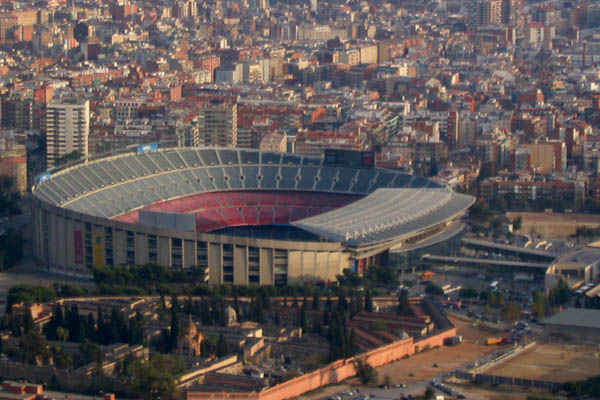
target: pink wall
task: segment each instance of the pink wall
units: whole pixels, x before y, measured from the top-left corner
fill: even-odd
[[[405,356],[414,354],[417,349],[421,352],[427,345],[431,347],[442,346],[445,338],[455,336],[457,330],[453,328],[414,343],[412,337],[389,344],[370,351],[359,356],[344,360],[339,360],[311,373],[292,379],[281,384],[257,393],[187,392],[187,400],[222,399],[279,400],[292,398],[326,385],[341,382],[355,375],[354,361],[358,359],[366,360],[372,367],[378,367],[399,359]]]

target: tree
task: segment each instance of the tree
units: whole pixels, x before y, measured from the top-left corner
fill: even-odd
[[[40,365],[48,361],[51,356],[47,341],[45,339],[38,331],[33,330],[21,338],[20,343],[21,355],[25,363],[36,365]]]
[[[479,222],[485,222],[489,220],[493,215],[493,214],[489,207],[485,203],[481,202],[476,202],[469,210],[469,214],[472,219]]]
[[[545,317],[547,311],[548,299],[545,294],[540,291],[536,291],[533,295],[532,309],[532,313],[537,320],[540,321]]]
[[[88,340],[84,340],[79,346],[79,351],[83,358],[85,365],[93,362],[98,364],[102,363],[103,357],[103,353],[102,349],[99,345]]]
[[[258,298],[257,298],[260,308],[263,309],[270,310],[271,304],[270,296],[268,291],[266,287],[264,286],[260,286],[258,292]],[[263,317],[261,322],[264,322],[264,317]]]
[[[512,220],[513,227],[513,231],[517,231],[521,229],[522,227],[522,222],[523,220],[521,216],[519,216]]]
[[[364,310],[367,312],[373,312],[373,302],[370,289],[368,289],[366,290],[365,299],[365,303]]]
[[[384,331],[388,329],[388,327],[384,322],[380,320],[375,320],[377,321],[372,322],[370,326],[374,331]]]
[[[398,305],[397,312],[399,315],[406,316],[412,316],[413,314],[412,309],[409,302],[408,296],[408,292],[405,290],[401,290],[398,296]]]
[[[338,305],[338,310],[344,311],[348,309],[348,303],[346,299],[345,291],[343,288],[339,288],[338,295],[338,302],[337,307]]]
[[[178,298],[176,295],[172,295],[171,298],[171,309],[175,311],[175,312],[179,312],[180,310],[179,301],[178,303]]]
[[[513,323],[521,319],[521,310],[519,306],[514,302],[510,302],[503,307],[501,314],[502,320],[509,323]]]
[[[65,164],[75,161],[81,158],[82,154],[76,150],[72,152],[64,155],[60,157],[55,160],[55,166],[59,166]]]
[[[301,327],[303,332],[307,332],[307,326],[306,307],[307,307],[306,302],[303,302],[302,306],[300,308],[299,313],[299,317],[298,326],[300,326]]]
[[[84,339],[83,330],[79,314],[77,303],[73,303],[67,315],[66,319],[67,327],[71,341],[76,342],[80,342]]]
[[[274,324],[279,327],[281,325],[281,321],[280,316],[278,310],[275,310],[274,319]]]
[[[430,387],[429,388],[428,386],[423,395],[423,399],[426,400],[431,400],[435,398],[435,394],[434,390]]]
[[[477,290],[471,287],[464,287],[459,290],[459,297],[465,299],[473,298],[477,298],[479,294]]]
[[[23,321],[23,332],[25,335],[32,331],[34,327],[34,323],[32,315],[30,309],[27,309],[24,316]]]
[[[56,329],[56,335],[58,340],[65,342],[68,340],[69,336],[69,331],[63,327],[61,326]]]
[[[360,379],[363,384],[368,384],[373,383],[377,381],[377,371],[369,364],[361,359],[357,359],[354,364],[356,370],[356,374]]]
[[[352,287],[358,286],[361,282],[361,278],[356,273],[349,269],[344,269],[342,273],[342,275],[337,275],[337,279],[340,284],[340,285],[349,286],[354,286]]]
[[[222,357],[228,354],[229,352],[228,348],[228,344],[225,337],[224,337],[223,333],[220,333],[217,344],[217,349],[216,353],[217,357]]]
[[[73,366],[73,360],[70,355],[65,352],[62,346],[54,346],[50,348],[53,362],[56,367],[60,369],[71,369]]]
[[[167,345],[168,351],[172,351],[177,348],[180,330],[180,326],[178,317],[177,312],[176,302],[172,302],[171,313],[171,319],[169,335]],[[172,297],[176,300],[176,295]]]
[[[57,334],[57,330],[59,327],[64,329],[64,321],[62,309],[61,304],[55,303],[52,309],[52,313],[49,321],[44,327],[44,333],[48,341],[49,340],[58,340]]]
[[[444,293],[443,289],[437,285],[433,283],[430,282],[425,289],[425,292],[428,294],[439,295],[443,295]]]
[[[122,374],[129,386],[140,392],[144,399],[174,399],[179,398],[178,390],[175,384],[175,375],[181,373],[185,368],[185,363],[182,359],[160,354],[155,354],[148,362],[140,359],[135,359],[127,365]]]
[[[561,279],[558,283],[556,287],[552,288],[549,292],[548,299],[549,305],[552,307],[556,307],[564,304],[568,302],[570,298],[571,292],[570,294],[570,289],[568,285],[565,281]]]
[[[488,304],[492,307],[501,307],[505,304],[505,300],[503,295],[501,293],[494,291],[490,291],[488,297]]]
[[[142,322],[142,318],[139,313],[136,312],[135,318],[130,318],[129,323],[129,344],[142,344],[144,337],[144,328]]]

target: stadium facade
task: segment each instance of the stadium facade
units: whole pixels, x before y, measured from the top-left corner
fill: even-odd
[[[52,170],[40,176],[33,190],[34,255],[40,264],[51,270],[70,275],[91,276],[94,267],[154,263],[175,268],[184,268],[196,265],[207,269],[208,282],[213,283],[282,285],[309,280],[333,281],[346,267],[361,271],[374,263],[381,262],[391,248],[417,248],[443,240],[474,200],[430,180],[397,171],[372,167],[372,155],[362,154],[364,160],[337,160],[330,157],[313,157],[253,150],[226,148],[159,148],[155,144],[83,161]]]

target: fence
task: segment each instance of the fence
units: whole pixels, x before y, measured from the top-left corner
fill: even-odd
[[[513,385],[515,386],[545,388],[553,391],[562,388],[562,383],[522,378],[501,376],[488,374],[480,373],[498,364],[507,360],[536,345],[535,341],[522,346],[515,348],[510,351],[503,354],[469,371],[454,371],[454,377],[458,379],[471,381],[477,383]]]
[[[478,383],[483,383],[492,385],[497,384],[511,385],[525,387],[529,387],[544,388],[553,391],[558,390],[562,387],[562,383],[522,378],[501,376],[486,374],[476,374],[464,371],[455,371],[454,376],[458,379],[467,380]]]

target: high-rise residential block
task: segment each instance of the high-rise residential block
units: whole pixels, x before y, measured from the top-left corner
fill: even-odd
[[[47,160],[47,167],[54,167],[57,159],[65,155],[76,151],[84,157],[88,154],[89,117],[90,109],[88,100],[74,99],[68,100],[58,100],[50,102],[46,109],[46,138]]]
[[[235,147],[237,144],[237,101],[228,99],[212,99],[198,109],[198,132],[200,145],[207,146],[231,146]]]

